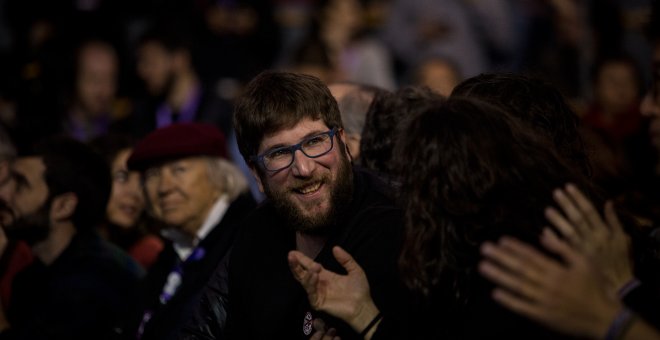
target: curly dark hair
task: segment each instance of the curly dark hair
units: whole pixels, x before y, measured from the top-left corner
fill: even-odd
[[[401,201],[405,211],[405,233],[403,247],[399,263],[406,285],[427,295],[435,286],[447,284],[459,302],[466,303],[474,283],[479,255],[479,245],[486,240],[496,240],[503,235],[511,235],[532,244],[538,244],[538,237],[545,224],[543,209],[552,204],[552,191],[568,182],[587,188],[584,177],[559,157],[545,138],[540,138],[528,127],[491,104],[471,98],[456,97],[438,103],[409,120],[397,144],[395,151],[401,183]]]
[[[476,98],[501,107],[508,113],[527,124],[537,133],[548,138],[555,147],[557,152],[575,167],[588,176],[592,174],[584,142],[579,131],[579,117],[569,105],[559,90],[545,81],[521,74],[507,73],[492,73],[490,74],[483,74],[467,79],[455,87],[451,96]]]
[[[423,110],[436,101],[444,98],[427,87],[415,86],[407,86],[393,93],[385,92],[377,93],[367,113],[360,143],[360,154],[358,163],[363,167],[384,175],[392,176],[394,174],[393,151],[397,136],[397,130],[405,119]]]

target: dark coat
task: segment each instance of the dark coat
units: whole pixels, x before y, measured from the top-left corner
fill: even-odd
[[[129,308],[137,297],[139,280],[143,273],[139,265],[120,249],[103,240],[94,233],[77,234],[61,255],[48,266],[37,260],[17,275],[13,283],[11,305],[8,315],[12,328],[7,334],[3,333],[2,339],[58,340],[63,339],[112,339],[120,337]]]
[[[183,268],[183,281],[174,295],[164,306],[160,304],[159,297],[170,272],[179,261],[178,257],[171,243],[168,243],[149,273],[146,282],[142,312],[148,310],[152,311],[152,317],[146,325],[142,338],[143,340],[154,339],[162,340],[171,339],[176,339],[183,326],[187,324],[197,307],[203,290],[216,268],[224,261],[228,261],[230,251],[242,220],[256,205],[251,196],[243,195],[232,202],[218,225],[200,242],[199,246],[206,250],[205,256],[199,261],[186,263]],[[143,313],[139,313],[140,321]]]

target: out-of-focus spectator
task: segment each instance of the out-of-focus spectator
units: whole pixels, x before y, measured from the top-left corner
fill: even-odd
[[[293,52],[283,55],[282,66],[287,69],[316,76],[328,83],[340,81],[352,82],[379,87],[390,90],[395,89],[395,81],[390,52],[367,28],[363,3],[358,0],[325,0],[317,3],[310,12],[305,24],[306,29],[297,42],[292,42]],[[316,67],[323,66],[323,72],[319,72],[319,68],[310,69],[309,65],[313,60]],[[314,54],[320,55],[313,59]]]
[[[137,108],[132,118],[134,131],[138,136],[142,136],[158,128],[164,127],[176,122],[203,122],[216,125],[226,136],[230,136],[232,131],[231,118],[231,107],[228,102],[218,97],[212,89],[206,88],[201,81],[193,62],[193,51],[190,39],[187,35],[185,27],[167,27],[163,25],[153,27],[143,35],[138,46],[137,65],[137,73],[143,81],[149,96],[148,100]]]
[[[353,161],[358,162],[360,155],[360,144],[362,132],[364,128],[367,113],[375,97],[379,94],[386,91],[372,86],[355,83],[333,83],[328,86],[331,93],[337,102],[344,126],[346,137],[346,143]]]
[[[33,256],[29,246],[23,241],[9,240],[4,237],[0,237],[0,248],[5,247],[7,248],[0,257],[0,301],[4,310],[8,309],[10,301],[12,284],[15,275],[27,266],[33,261]],[[15,217],[8,203],[15,189],[15,183],[11,168],[12,164],[16,157],[16,150],[8,134],[4,128],[0,128],[0,228],[13,223]]]
[[[640,111],[640,103],[642,99],[642,77],[635,61],[630,57],[625,55],[606,56],[594,66],[592,82],[593,96],[585,113],[582,118],[585,127],[584,136],[591,149],[591,156],[594,173],[594,179],[613,196],[617,196],[628,187],[634,170],[631,161],[632,154],[639,154],[641,150],[641,144],[646,143],[646,139],[642,137],[643,132],[643,120]]]
[[[513,4],[507,1],[422,0],[393,0],[389,10],[389,16],[384,29],[384,39],[404,66],[403,77],[414,71],[415,65],[432,56],[443,55],[455,61],[460,74],[468,78],[490,69],[489,48],[501,54],[509,54],[514,49],[517,36],[515,30],[512,8]]]
[[[108,338],[121,334],[126,316],[137,295],[137,284],[143,270],[124,252],[101,239],[94,230],[104,214],[110,190],[109,171],[102,158],[86,146],[74,140],[63,138],[50,138],[41,141],[34,149],[18,158],[12,165],[16,189],[9,197],[8,204],[17,219],[4,227],[8,238],[24,240],[30,245],[35,256],[34,262],[15,276],[12,288],[10,309],[0,313],[0,324],[9,339],[75,339]]]
[[[145,199],[140,180],[140,174],[135,171],[128,171],[126,163],[133,149],[133,141],[130,137],[114,134],[108,134],[92,141],[92,145],[103,155],[110,169],[112,178],[112,188],[106,211],[106,222],[100,226],[100,234],[108,240],[122,248],[130,255],[144,268],[148,270],[155,261],[163,248],[163,241],[151,232],[156,232],[155,223],[145,212]]]
[[[74,61],[75,70],[73,80],[71,97],[64,116],[64,132],[75,139],[85,142],[108,132],[113,121],[126,117],[129,109],[127,101],[120,102],[116,97],[118,89],[119,66],[117,53],[111,44],[98,40],[90,40],[81,44],[76,51]]]
[[[446,58],[438,56],[426,59],[418,65],[414,73],[413,82],[415,85],[428,87],[445,97],[449,96],[454,88],[462,81],[462,77],[454,62]]]

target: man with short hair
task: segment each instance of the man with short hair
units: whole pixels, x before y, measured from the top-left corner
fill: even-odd
[[[255,204],[248,191],[247,181],[238,169],[226,159],[227,152],[224,137],[218,129],[211,125],[196,123],[177,123],[154,131],[137,144],[127,163],[129,169],[140,171],[149,207],[154,217],[165,225],[163,236],[169,241],[149,273],[142,303],[139,309],[139,326],[135,325],[138,339],[177,339],[179,331],[189,320],[195,311],[206,284],[217,267],[224,267],[241,220],[254,208]],[[226,282],[218,292],[226,296]],[[224,305],[218,309],[224,314]]]
[[[267,200],[248,217],[234,247],[229,269],[229,309],[226,333],[231,338],[280,338],[285,339],[308,338],[313,331],[314,319],[320,318],[344,339],[359,338],[347,324],[311,309],[304,290],[294,279],[287,262],[288,251],[300,250],[326,267],[343,272],[343,268],[332,255],[332,247],[338,245],[352,253],[365,270],[367,276],[376,283],[372,287],[373,297],[391,309],[398,291],[396,262],[402,224],[400,210],[394,206],[387,187],[376,178],[352,166],[347,149],[342,121],[335,101],[328,89],[319,79],[305,75],[282,72],[264,72],[251,81],[236,108],[234,120],[240,151],[250,166]]]
[[[142,275],[142,270],[132,259],[118,248],[102,240],[94,230],[104,216],[111,185],[109,171],[103,159],[88,147],[76,141],[66,138],[55,137],[41,141],[31,153],[22,155],[12,164],[13,190],[3,197],[15,217],[14,221],[3,226],[8,238],[24,241],[30,245],[35,257],[34,262],[17,274],[13,282],[10,308],[6,314],[0,309],[0,330],[8,339],[105,339],[119,336],[123,329],[128,307],[136,297],[138,280]]]

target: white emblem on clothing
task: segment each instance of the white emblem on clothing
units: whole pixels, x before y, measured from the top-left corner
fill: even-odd
[[[305,335],[310,335],[312,332],[313,328],[312,323],[313,325],[313,318],[311,312],[307,311],[304,318],[303,329],[303,331]]]

